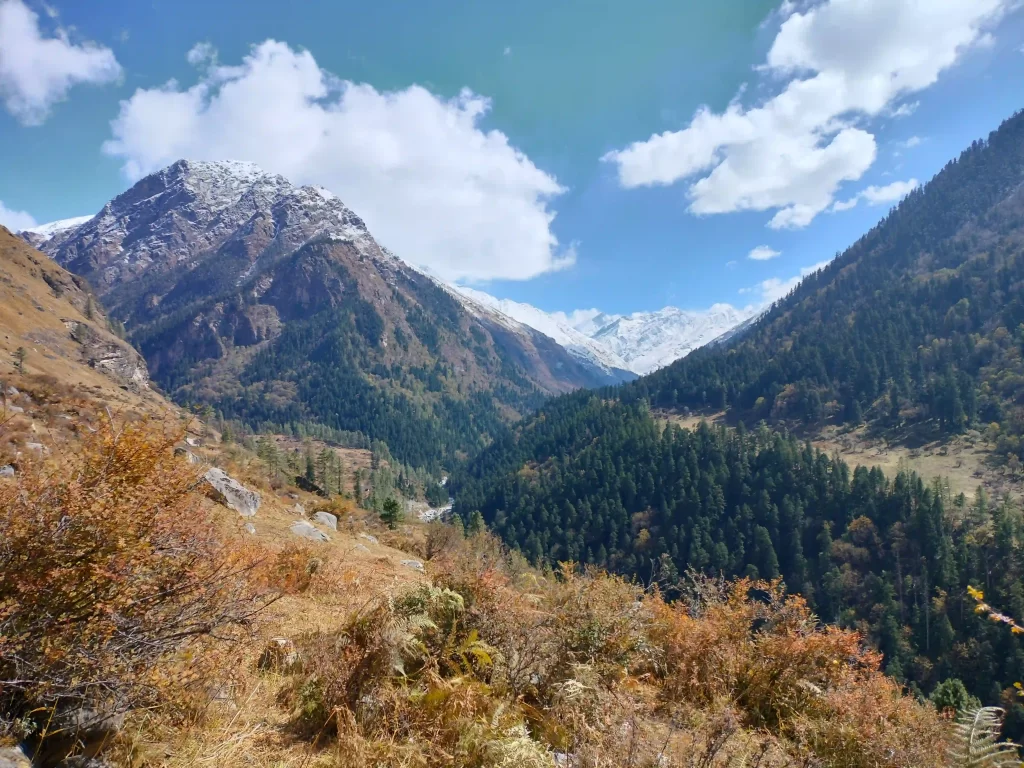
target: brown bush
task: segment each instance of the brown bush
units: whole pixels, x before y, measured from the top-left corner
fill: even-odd
[[[224,543],[205,514],[195,491],[197,468],[173,457],[173,446],[182,436],[144,422],[118,430],[109,422],[49,464],[39,462],[22,467],[16,482],[0,485],[0,713],[8,719],[30,715],[39,721],[55,706],[88,701],[91,705],[122,711],[135,707],[169,705],[182,700],[197,682],[208,681],[217,662],[213,643],[238,637],[265,603],[246,578],[253,562]]]

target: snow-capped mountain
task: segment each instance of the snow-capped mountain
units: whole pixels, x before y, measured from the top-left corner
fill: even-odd
[[[652,312],[640,312],[624,315],[607,314],[594,310],[578,311],[569,315],[560,312],[549,313],[527,304],[496,298],[479,290],[458,286],[454,289],[463,297],[480,306],[531,327],[552,338],[576,357],[609,370],[626,370],[641,375],[652,372],[721,337],[757,315],[759,311],[754,307],[736,308],[726,304],[717,304],[705,311],[686,311],[671,306]]]
[[[686,311],[671,306],[652,312],[640,312],[612,319],[602,327],[593,332],[591,338],[596,342],[619,355],[630,370],[642,375],[668,365],[716,339],[757,314],[754,307],[737,308],[727,304],[716,304],[704,311]]]
[[[53,256],[62,265],[89,278],[118,314],[151,314],[164,291],[151,291],[147,307],[121,305],[126,296],[138,299],[132,281],[141,280],[151,285],[166,282],[167,297],[226,289],[233,285],[242,285],[306,243],[325,237],[344,243],[388,272],[405,271],[410,267],[375,241],[362,220],[329,191],[319,187],[298,187],[247,162],[182,160],[144,179],[106,205],[97,215],[65,219],[22,231],[21,237]],[[413,267],[452,294],[471,315],[501,327],[529,345],[535,343],[537,331],[563,349],[578,364],[609,381],[622,381],[663,367],[747,321],[757,312],[720,303],[705,311],[685,311],[673,307],[627,315],[606,314],[596,310],[548,313],[528,304],[496,298],[484,292],[460,286],[449,286]]]
[[[455,286],[455,290],[464,297],[477,304],[508,317],[519,323],[533,328],[554,340],[576,358],[609,372],[631,370],[622,357],[606,345],[592,338],[572,325],[567,318],[545,312],[531,305],[504,299],[498,299],[481,291],[461,286]]]
[[[89,215],[63,219],[39,225],[21,231],[17,233],[20,237],[35,247],[40,248],[53,239],[76,229],[93,218]]]

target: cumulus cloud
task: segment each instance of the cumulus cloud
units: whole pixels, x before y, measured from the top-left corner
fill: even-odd
[[[882,186],[869,186],[855,196],[844,201],[835,201],[830,210],[834,212],[846,211],[856,207],[860,200],[864,200],[868,205],[875,206],[893,203],[901,200],[921,184],[917,179],[913,178],[906,181],[898,181]]]
[[[123,72],[111,49],[90,42],[73,43],[67,31],[59,27],[48,38],[40,28],[40,17],[21,0],[0,0],[0,95],[8,112],[25,125],[34,126],[44,122],[54,104],[65,99],[69,90],[78,83],[101,84],[117,81]]]
[[[967,51],[991,39],[988,31],[1017,0],[827,0],[800,8],[785,2],[778,15],[784,17],[761,71],[768,79],[785,83],[774,96],[755,106],[743,106],[741,91],[722,113],[702,106],[684,130],[661,133],[606,154],[602,159],[616,166],[620,185],[627,188],[673,184],[692,179],[689,189],[690,211],[698,215],[750,210],[775,212],[768,224],[773,229],[802,228],[830,206],[841,183],[859,179],[877,158],[876,138],[865,126],[872,117],[910,115],[917,103],[896,105],[904,97],[929,87]]]
[[[753,294],[759,298],[761,304],[767,305],[785,297],[796,287],[803,278],[819,270],[827,265],[830,261],[823,261],[802,269],[799,274],[787,279],[774,277],[764,280],[752,287],[739,289],[739,294]]]
[[[551,228],[555,214],[548,204],[565,190],[553,176],[540,169],[499,130],[485,130],[479,125],[490,108],[489,100],[468,90],[446,100],[419,86],[383,93],[370,86],[340,80],[319,66],[310,52],[294,50],[285,43],[270,40],[258,45],[236,66],[211,63],[188,89],[172,81],[159,88],[140,89],[122,104],[103,151],[123,159],[124,174],[133,181],[180,158],[250,160],[299,184],[319,184],[335,193],[360,215],[382,243],[406,259],[448,280],[526,279],[573,264],[575,247],[561,248]]]
[[[22,211],[17,211],[9,209],[0,200],[0,224],[13,232],[18,232],[33,227],[37,226],[37,222],[29,213]]]
[[[757,261],[766,261],[776,258],[781,255],[781,252],[766,245],[760,245],[751,250],[748,255],[749,259]]]

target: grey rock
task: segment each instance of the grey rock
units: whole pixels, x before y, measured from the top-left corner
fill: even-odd
[[[353,550],[366,553],[370,552],[369,548],[362,544],[356,544]]]
[[[201,441],[198,439],[190,436],[186,436],[185,441],[188,446],[193,447],[198,447],[201,445]]]
[[[293,508],[293,511],[300,516],[305,517],[306,515],[306,511],[303,505],[299,503],[296,503]]]
[[[12,405],[8,405],[6,410],[11,413],[24,413],[24,408],[17,406]]]
[[[417,560],[410,559],[408,560],[402,560],[400,565],[422,572],[424,571],[424,566],[422,562]]]
[[[314,514],[312,518],[313,521],[322,525],[330,528],[333,530],[337,530],[338,518],[333,514],[321,511]]]
[[[6,388],[6,393],[8,397],[16,397],[21,393],[18,389],[12,385],[11,385]]]
[[[257,531],[256,527],[251,523],[245,523],[244,530],[251,535],[255,535]]]
[[[218,468],[212,468],[204,474],[204,479],[212,490],[214,498],[219,502],[234,510],[244,517],[254,517],[262,503],[260,494],[245,487],[222,470]]]
[[[1,467],[0,468],[0,477],[13,477],[15,474],[15,468],[11,465],[6,465]]]
[[[44,453],[48,452],[47,448],[43,444],[36,442],[26,442],[25,445],[27,449],[40,453]]]
[[[374,536],[365,533],[361,533],[359,537],[368,541],[373,544],[379,544],[379,540]]]
[[[0,768],[31,768],[31,762],[22,750],[16,747],[5,747],[0,749]]]
[[[317,542],[326,542],[330,540],[328,536],[314,527],[313,525],[305,521],[298,521],[292,525],[290,529],[293,534],[302,538]]]

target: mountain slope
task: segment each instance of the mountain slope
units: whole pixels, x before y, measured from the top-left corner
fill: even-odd
[[[648,399],[656,407],[725,408],[751,424],[763,418],[779,423],[817,425],[831,422],[868,423],[878,427],[925,423],[941,435],[961,431],[969,426],[997,423],[1003,434],[1019,435],[1024,427],[1024,366],[1019,352],[1024,311],[1024,113],[1019,113],[948,165],[927,185],[911,194],[876,227],[826,267],[807,278],[738,340],[720,347],[706,348],[636,384],[624,397]],[[1000,452],[1019,452],[1019,440],[1011,439]]]
[[[18,347],[25,349],[24,370],[30,374],[51,376],[65,385],[81,385],[97,390],[105,397],[133,403],[150,398],[148,372],[144,360],[131,346],[120,339],[108,327],[107,320],[84,280],[67,272],[4,228],[0,226],[0,356],[5,366],[12,366]]]
[[[297,187],[248,163],[181,161],[140,181],[83,225],[54,237],[43,246],[59,263],[92,282],[107,308],[128,327],[130,339],[146,357],[155,380],[180,401],[208,402],[227,416],[258,425],[315,424],[387,440],[395,456],[409,463],[432,464],[478,449],[519,414],[535,408],[546,395],[618,380],[570,355],[550,339],[530,329],[467,313],[449,292],[378,245],[359,217],[323,188]]]
[[[960,677],[986,704],[999,705],[1007,688],[1024,674],[1024,642],[973,612],[967,585],[985,584],[986,599],[1015,615],[1024,615],[1024,514],[1009,498],[992,505],[982,492],[970,502],[903,469],[888,479],[881,470],[848,465],[763,424],[748,432],[743,421],[774,420],[784,426],[866,418],[876,426],[913,423],[947,434],[974,424],[997,422],[986,430],[1017,474],[1024,415],[1024,114],[1018,114],[915,192],[865,237],[733,339],[700,349],[669,367],[620,387],[556,398],[452,477],[456,513],[469,522],[476,514],[511,544],[538,560],[592,563],[671,587],[688,567],[716,575],[781,577],[824,619],[862,630],[885,655],[887,672],[927,693],[945,678]],[[739,428],[685,430],[655,421],[651,407],[729,409]]]

